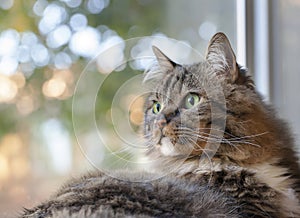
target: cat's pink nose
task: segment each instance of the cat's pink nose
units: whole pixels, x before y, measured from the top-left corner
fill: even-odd
[[[157,125],[161,128],[163,128],[167,123],[166,119],[161,119],[157,121]]]

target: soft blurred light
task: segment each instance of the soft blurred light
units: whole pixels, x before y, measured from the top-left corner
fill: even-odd
[[[42,133],[43,137],[48,149],[51,160],[52,166],[55,171],[62,174],[67,173],[71,169],[72,163],[72,154],[70,137],[67,131],[60,121],[56,119],[50,119],[45,122],[41,125]]]
[[[8,30],[3,31],[0,36],[0,56],[13,56],[15,55],[19,44],[20,38],[19,34],[16,30],[12,29],[8,29]]]
[[[130,120],[134,125],[139,126],[142,124],[143,118],[143,112],[142,110],[134,109],[130,111]]]
[[[22,34],[21,39],[21,43],[22,45],[26,45],[30,47],[33,46],[38,43],[38,37],[32,32],[25,32],[23,33]]]
[[[169,57],[173,60],[178,63],[190,63],[195,62],[189,59],[191,52],[191,48],[188,42],[182,41],[173,40],[160,33],[158,33],[153,35],[153,37],[147,37],[140,39],[138,43],[134,46],[132,48],[130,53],[133,60],[130,64],[133,69],[144,70],[148,67],[152,65],[155,59],[152,49],[152,45],[157,46]]]
[[[20,46],[19,47],[17,53],[17,58],[19,62],[24,63],[29,62],[31,60],[30,51],[30,47],[26,45],[22,45]]]
[[[131,50],[131,56],[133,60],[130,64],[133,69],[142,70],[146,69],[149,66],[153,63],[154,59],[154,57],[151,57],[153,54],[151,50],[152,40],[151,38],[146,37],[146,38],[139,40],[139,41]]]
[[[86,159],[87,159],[92,162],[94,166],[101,166],[101,165],[105,159],[105,146],[101,144],[98,144],[102,142],[99,142],[99,132],[95,131],[90,131],[90,132],[83,134],[79,137],[82,137],[82,140],[80,144],[81,148],[85,153]],[[106,137],[110,137],[106,134],[102,134],[103,138]],[[112,144],[109,144],[109,148],[111,148]]]
[[[18,67],[18,63],[16,59],[17,58],[6,56],[5,56],[0,59],[0,74],[9,75],[11,75],[15,73]]]
[[[202,23],[199,28],[199,34],[201,38],[208,41],[216,32],[217,30],[217,28],[215,24],[209,21],[206,21]]]
[[[57,81],[63,82],[65,85],[64,91],[59,95],[56,97],[55,98],[62,100],[66,99],[72,96],[73,94],[74,76],[72,71],[68,69],[63,69],[65,70],[54,70],[52,80]],[[62,87],[63,89],[63,86]]]
[[[63,70],[55,70],[53,73],[53,78],[57,78],[63,80],[68,84],[73,84],[74,80],[73,72],[67,69]]]
[[[9,198],[21,200],[19,199],[27,199],[28,201],[28,190],[27,190],[23,187],[25,186],[17,185],[16,184],[10,188],[8,194],[9,192]]]
[[[42,16],[45,9],[48,5],[48,1],[46,0],[37,0],[34,5],[33,8],[34,13],[39,16]]]
[[[33,112],[35,108],[34,103],[34,101],[32,97],[28,95],[27,96],[23,96],[17,101],[16,106],[18,110],[21,115],[27,115]]]
[[[0,152],[6,156],[9,157],[18,155],[22,150],[24,145],[22,139],[20,135],[15,133],[11,133],[6,135],[2,138],[0,145]]]
[[[108,6],[109,2],[109,0],[88,0],[87,4],[87,8],[89,12],[93,14],[97,14],[101,12],[104,8]]]
[[[144,112],[143,111],[143,107],[144,101],[143,97],[139,96],[140,97],[137,97],[131,102],[129,112],[130,110],[130,120],[133,124],[138,126],[142,124]]]
[[[8,179],[10,175],[10,171],[8,161],[8,160],[0,151],[0,181],[5,180],[7,180]]]
[[[97,58],[97,65],[99,72],[106,74],[111,72],[121,65],[123,63],[124,59],[124,53],[125,43],[123,39],[121,37],[117,36],[112,36],[102,43],[101,44],[101,51],[98,57]]]
[[[67,14],[66,10],[62,7],[54,3],[50,4],[45,8],[45,9],[43,13],[43,17],[40,21],[39,25],[39,29],[42,34],[46,34],[53,30],[66,19],[67,15]]]
[[[39,41],[37,36],[32,32],[28,31],[21,34],[21,45],[18,47],[17,56],[16,56],[18,60],[21,64],[21,67],[22,71],[27,72],[31,72],[34,70],[35,66],[32,62],[32,57],[31,53],[33,48],[37,45]],[[22,63],[27,63],[24,65],[22,65]]]
[[[14,0],[1,0],[0,3],[0,8],[4,10],[8,10],[13,6],[14,2]]]
[[[83,29],[87,26],[88,22],[87,17],[85,15],[77,13],[78,14],[74,14],[71,18],[70,20],[70,24],[71,28],[75,31],[78,31]]]
[[[18,88],[16,84],[16,83],[6,76],[0,75],[0,103],[10,102],[11,101],[15,98],[18,92]]]
[[[94,56],[99,52],[100,40],[100,32],[98,31],[94,28],[90,27],[86,27],[86,28],[75,33],[71,38],[69,46],[72,52],[78,55],[83,57],[90,58]]]
[[[118,35],[115,31],[110,29],[106,26],[104,25],[102,25],[97,28],[102,34],[102,41],[104,41],[104,42],[108,40],[112,37],[114,36],[118,36]]]
[[[29,174],[28,173],[30,168],[29,169],[29,164],[27,158],[19,155],[18,157],[14,157],[11,162],[11,172],[13,176],[17,179],[20,179],[24,177]]]
[[[35,66],[36,65],[32,62],[27,62],[25,63],[20,63],[19,66],[20,72],[21,70],[26,78],[30,77],[34,72]]]
[[[80,6],[82,2],[82,0],[61,0],[65,2],[66,2],[67,5],[71,8],[75,8]]]
[[[24,74],[20,72],[19,72],[15,74],[10,77],[11,80],[15,82],[15,83],[19,89],[24,87],[26,83],[26,80]]]
[[[3,179],[7,179],[12,175],[19,179],[27,174],[29,167],[24,150],[24,145],[22,139],[19,134],[15,134],[11,133],[13,134],[8,134],[3,137],[0,143],[0,180]]]
[[[57,98],[61,96],[64,92],[66,90],[67,86],[64,80],[63,80],[59,78],[52,78],[44,83],[43,86],[42,91],[43,89],[43,94],[48,97],[53,98]]]
[[[57,69],[67,69],[71,66],[72,62],[72,60],[70,56],[66,53],[65,52],[61,52],[57,54],[54,59],[54,64]]]
[[[50,57],[47,49],[44,45],[40,44],[36,44],[36,45],[32,47],[31,54],[31,56],[35,64],[40,67],[45,66],[48,64]]]
[[[70,28],[66,25],[60,25],[47,36],[47,45],[51,48],[57,48],[68,43],[69,40],[71,36],[71,32]]]

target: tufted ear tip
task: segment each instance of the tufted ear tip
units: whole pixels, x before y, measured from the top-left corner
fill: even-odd
[[[156,58],[161,69],[161,70],[165,72],[172,71],[176,65],[176,63],[174,62],[169,58],[159,49],[155,46],[152,46],[153,53],[155,54]]]
[[[213,41],[218,40],[218,39],[222,41],[226,39],[228,39],[225,33],[221,32],[218,32],[216,33],[212,36],[211,41]]]
[[[210,40],[206,54],[206,60],[217,70],[222,72],[227,76],[229,76],[232,82],[235,82],[238,78],[238,69],[236,61],[236,57],[234,53],[229,40],[225,34],[221,32],[217,32]]]

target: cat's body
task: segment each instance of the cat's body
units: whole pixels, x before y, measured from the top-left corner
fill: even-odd
[[[104,201],[95,201],[91,197],[91,203],[87,205],[83,202],[87,208],[101,208],[106,205],[110,205],[110,199],[116,199],[130,190],[133,195],[135,190],[140,193],[150,191],[146,188],[149,184],[153,187],[169,186],[170,179],[176,181],[174,187],[177,191],[167,193],[168,198],[173,200],[160,202],[164,208],[172,208],[173,214],[166,215],[172,217],[182,217],[186,216],[207,217],[207,213],[215,217],[300,217],[300,173],[298,161],[288,129],[284,122],[275,117],[274,111],[262,101],[261,97],[256,93],[252,80],[246,75],[246,71],[239,67],[237,63],[229,42],[224,34],[218,33],[212,39],[209,45],[205,61],[192,65],[182,66],[173,62],[155,47],[154,52],[158,60],[158,65],[146,74],[145,81],[154,81],[156,85],[146,101],[145,106],[144,131],[149,149],[148,157],[155,160],[157,170],[163,173],[172,172],[163,179],[146,185],[131,183],[124,183],[101,175],[92,179],[101,181],[108,180],[105,184],[101,182],[94,186],[95,190],[108,189],[116,183],[120,184],[117,192],[113,193],[111,197],[98,193],[98,197]],[[81,180],[80,188],[71,189],[72,183],[59,194],[53,198],[54,202],[66,190],[73,191],[72,197],[66,196],[64,202],[71,198],[79,202],[80,197],[76,198],[79,189],[83,192],[90,190],[89,178]],[[132,216],[141,215],[137,210],[126,210],[129,197],[125,197],[124,202],[120,201],[115,207],[109,208],[110,213],[115,214],[119,211]],[[154,198],[159,199],[167,194],[158,188],[150,190]],[[141,200],[133,196],[132,200],[143,208],[149,200],[146,195]],[[53,201],[40,205],[40,211],[48,211]],[[144,215],[158,217],[164,214],[154,214],[157,209],[151,204],[152,212]],[[70,212],[73,208],[69,205],[54,203],[60,207]],[[210,210],[206,205],[210,205],[218,210],[219,214],[214,214],[214,210]],[[184,188],[193,183],[193,189]],[[206,195],[205,189],[209,193],[205,199],[200,197]],[[178,200],[175,193],[180,193]],[[34,213],[34,210],[26,213]]]
[[[63,218],[68,217],[79,218],[86,217],[90,218],[97,217],[137,217],[141,218],[156,217],[225,217],[232,218],[237,217],[237,205],[233,198],[229,198],[224,194],[213,188],[206,185],[198,185],[198,181],[191,181],[181,178],[177,178],[171,175],[154,181],[142,182],[128,182],[134,178],[149,178],[149,174],[138,172],[128,172],[125,171],[114,174],[121,176],[124,180],[119,180],[111,177],[99,172],[87,175],[79,179],[75,179],[61,188],[55,195],[46,202],[31,210],[26,210],[22,217],[34,218],[41,217],[50,217]]]

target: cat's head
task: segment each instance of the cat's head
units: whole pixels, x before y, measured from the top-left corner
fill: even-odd
[[[155,86],[145,102],[144,127],[144,133],[147,143],[151,150],[165,156],[195,155],[199,155],[205,152],[206,146],[208,141],[219,143],[218,154],[223,154],[229,156],[229,158],[249,158],[253,151],[262,152],[257,149],[259,141],[252,140],[255,135],[264,134],[268,127],[255,123],[257,119],[263,119],[255,117],[265,113],[260,98],[255,91],[252,80],[246,75],[246,71],[237,64],[235,55],[228,39],[223,33],[218,33],[214,35],[209,43],[205,58],[202,62],[190,65],[180,65],[174,62],[155,47],[153,48],[158,64],[155,69],[146,73],[146,80],[154,81]],[[221,93],[222,97],[218,97]]]

